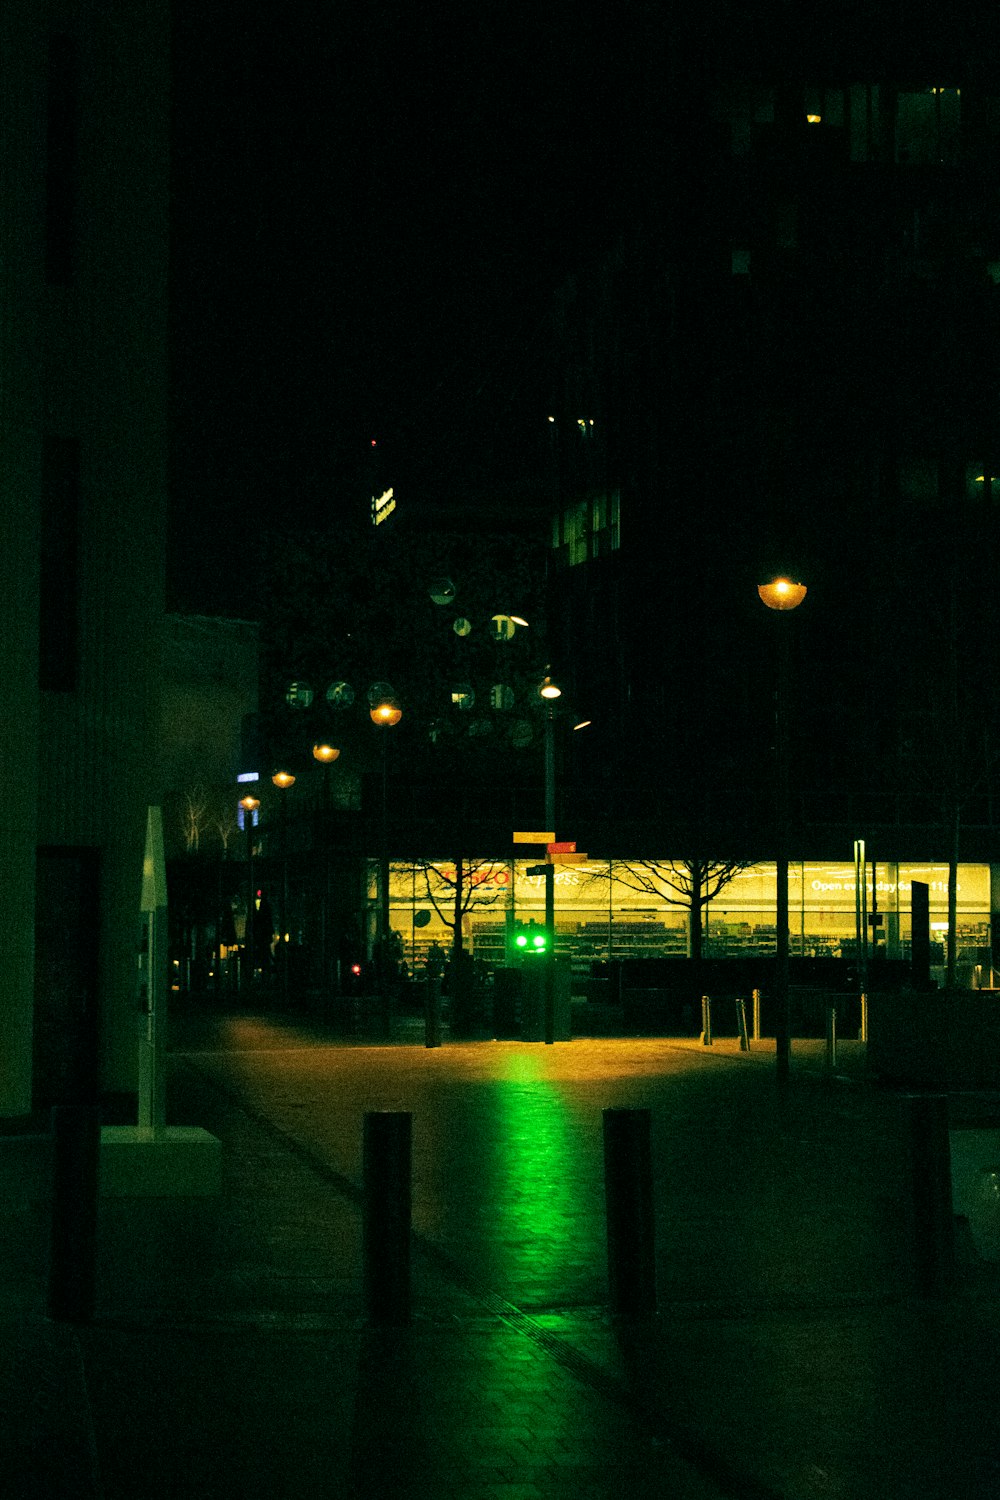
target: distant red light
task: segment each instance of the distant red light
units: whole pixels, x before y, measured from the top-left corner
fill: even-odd
[[[360,975],[361,971],[361,964],[356,963],[351,966],[351,971],[355,976]]]

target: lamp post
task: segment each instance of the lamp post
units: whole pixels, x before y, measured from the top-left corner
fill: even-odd
[[[281,957],[281,977],[283,1001],[287,1010],[289,994],[288,973],[288,862],[287,833],[287,800],[285,795],[296,779],[293,773],[279,769],[272,776],[272,783],[280,791],[279,805],[280,843],[282,867],[282,877],[280,889],[279,920],[279,941]]]
[[[247,903],[244,934],[247,960],[246,986],[240,985],[248,991],[252,989],[254,976],[254,876],[253,853],[253,816],[261,804],[258,799],[249,794],[240,799],[240,804],[244,812],[244,829],[246,836],[247,866]]]
[[[776,724],[775,774],[776,782],[776,969],[775,978],[777,1078],[780,1084],[788,1082],[790,1063],[789,956],[788,903],[789,823],[788,731],[787,708],[790,655],[788,629],[782,625],[779,629],[777,687],[775,704]],[[806,586],[787,577],[781,576],[758,586],[759,597],[768,609],[781,613],[790,612],[801,604],[807,592]]]
[[[320,907],[320,969],[322,992],[322,1006],[326,1006],[329,997],[331,968],[329,954],[329,913],[331,892],[330,839],[329,819],[330,811],[330,767],[340,756],[340,750],[323,740],[314,744],[312,750],[313,759],[323,768],[321,814],[323,854],[323,883]]]
[[[387,798],[387,754],[388,736],[385,732],[382,737],[381,818],[378,888],[379,901],[377,915],[377,967],[380,989],[380,996],[385,1016],[389,1016],[388,975],[388,944],[390,925],[389,919],[390,909]],[[392,699],[384,699],[370,708],[371,720],[386,731],[400,722],[403,712]]]
[[[550,857],[545,863],[545,925],[547,936],[544,983],[544,1043],[550,1046],[554,1043],[555,1021],[555,925],[554,902],[554,865]],[[554,837],[556,832],[555,809],[554,703],[561,695],[561,690],[547,673],[538,690],[545,704],[544,731],[544,826]]]

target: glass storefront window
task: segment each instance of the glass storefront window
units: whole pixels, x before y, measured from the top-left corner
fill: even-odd
[[[689,950],[689,913],[685,906],[633,888],[613,862],[596,861],[555,867],[557,951],[581,964],[613,958],[685,956]],[[853,863],[793,863],[789,870],[790,949],[793,955],[855,958],[857,946],[855,871]],[[468,860],[462,927],[465,947],[489,967],[504,962],[506,924],[515,916],[542,921],[544,914],[544,876],[526,874],[531,860],[506,861]],[[703,950],[707,957],[734,957],[775,951],[776,876],[774,864],[759,864],[738,872],[704,911]],[[444,861],[391,867],[391,926],[401,935],[410,965],[420,965],[432,942],[451,948],[455,868]],[[914,880],[928,885],[933,943],[943,948],[947,926],[948,870],[946,865],[880,863],[867,866],[866,911],[883,916],[875,938],[888,957],[909,958],[910,893]],[[990,942],[990,873],[986,864],[963,864],[958,867],[958,940],[960,961],[980,962]],[[369,885],[369,902],[374,912],[378,881],[373,867]]]

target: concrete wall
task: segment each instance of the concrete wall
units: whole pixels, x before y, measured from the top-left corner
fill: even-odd
[[[5,721],[0,757],[6,811],[0,822],[0,900],[7,919],[8,948],[0,1006],[0,1114],[17,1115],[30,1109],[35,850],[38,845],[100,850],[100,986],[102,1086],[112,1089],[134,1088],[137,915],[147,802],[159,800],[156,760],[157,652],[162,619],[167,468],[167,271],[169,14],[163,1],[56,0],[48,12],[32,0],[7,0],[0,15],[0,158],[5,166],[0,211],[0,461],[4,516],[0,563],[0,627],[5,645],[0,671]],[[76,691],[38,692],[38,575],[42,448],[46,436],[78,439],[80,446],[80,658]],[[45,264],[45,145],[48,47],[52,31],[74,38],[79,59],[75,263],[70,285],[47,283]]]

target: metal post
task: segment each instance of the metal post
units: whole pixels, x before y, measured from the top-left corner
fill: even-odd
[[[749,1051],[750,1047],[747,1029],[746,1010],[745,999],[737,998],[735,1003],[736,1007],[738,1032],[741,1051]]]
[[[546,1045],[554,1044],[555,1022],[555,962],[554,867],[550,859],[545,866],[545,925],[548,942],[545,959],[544,990],[544,1041]],[[555,811],[554,712],[551,705],[547,705],[545,716],[544,762],[545,816],[545,828],[555,834]]]
[[[411,1117],[410,1113],[381,1111],[365,1113],[363,1144],[363,1255],[365,1306],[368,1319],[374,1324],[401,1326],[410,1323]]]
[[[863,992],[860,997],[860,1017],[859,1040],[865,1043],[868,1041],[868,994]]]
[[[435,1048],[441,1046],[440,1003],[441,979],[428,975],[425,994],[425,1048]]]
[[[713,1045],[711,1017],[711,998],[707,995],[701,996],[702,1026],[700,1039],[703,1045],[708,1046]]]
[[[255,881],[254,876],[253,809],[245,808],[244,813],[244,822],[247,850],[247,870],[248,890],[244,944],[246,956],[247,972],[245,978],[245,988],[248,994],[254,987],[255,969],[254,933],[255,925]]]
[[[280,945],[282,997],[284,1007],[287,1012],[289,1001],[288,945],[288,855],[287,832],[287,787],[283,787],[280,792],[280,810],[279,814],[282,864],[280,927],[279,941]]]
[[[910,1181],[910,1219],[914,1274],[917,1290],[924,1295],[937,1295],[947,1290],[955,1276],[954,1225],[948,1125],[948,1100],[946,1095],[919,1094],[908,1096],[909,1175]]]
[[[54,1141],[52,1209],[47,1309],[50,1318],[84,1324],[94,1315],[100,1130],[100,1108],[96,1105],[56,1106],[51,1113]]]
[[[761,1038],[761,993],[760,989],[754,989],[752,995],[752,1012],[753,1016],[752,1027],[753,1042],[759,1042]]]
[[[837,1065],[837,1014],[836,1007],[831,1001],[826,1004],[825,1070],[828,1075],[832,1074]]]
[[[648,1109],[607,1108],[603,1112],[603,1130],[610,1304],[613,1313],[628,1316],[650,1314],[656,1311],[655,1260],[655,1229],[652,1182],[650,1113]]]
[[[787,701],[788,693],[790,644],[787,619],[779,622],[779,665],[776,710],[778,833],[779,846],[776,862],[776,958],[775,963],[776,1065],[779,1084],[787,1082],[790,1070],[790,1025],[788,915],[788,849],[790,838]]]

